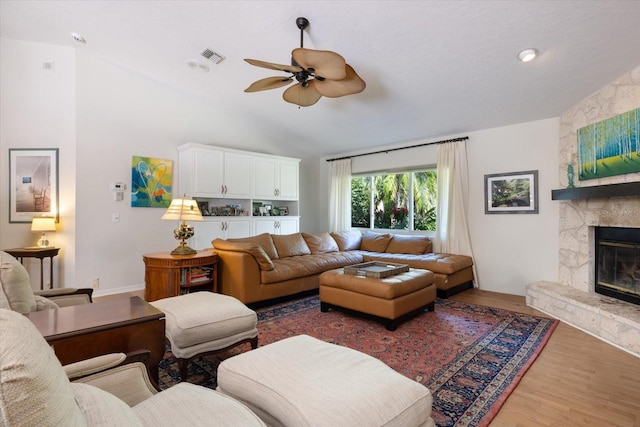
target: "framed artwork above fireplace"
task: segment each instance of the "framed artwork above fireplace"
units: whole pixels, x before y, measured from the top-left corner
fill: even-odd
[[[577,134],[578,162],[578,175],[580,180],[586,180],[631,173],[640,172],[640,107],[632,110],[578,129]]]

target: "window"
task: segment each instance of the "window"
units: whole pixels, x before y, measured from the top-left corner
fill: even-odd
[[[437,176],[434,168],[428,170],[401,172],[395,173],[352,177],[351,181],[352,215],[352,227],[380,229],[395,229],[408,230],[435,231],[436,221],[437,191]]]

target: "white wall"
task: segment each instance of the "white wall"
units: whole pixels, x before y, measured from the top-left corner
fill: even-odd
[[[101,278],[97,295],[143,288],[144,276],[143,253],[169,250],[177,245],[172,233],[175,223],[160,220],[162,209],[130,208],[128,188],[123,202],[115,202],[108,184],[120,180],[130,185],[132,155],[138,155],[177,160],[176,147],[189,141],[260,151],[260,140],[245,144],[230,139],[238,119],[230,118],[195,98],[177,92],[87,54],[67,48],[6,40],[1,40],[0,97],[0,202],[0,247],[18,247],[33,244],[37,238],[26,224],[8,224],[8,193],[6,180],[7,148],[60,147],[60,184],[61,228],[50,240],[64,248],[57,260],[63,271],[59,274],[68,286],[90,286],[92,277]],[[526,282],[557,279],[558,206],[550,200],[550,191],[558,182],[557,146],[558,142],[557,118],[470,133],[468,147],[471,180],[470,221],[474,249],[482,288],[523,295]],[[540,215],[485,215],[483,207],[483,174],[539,169],[540,189]],[[301,230],[311,232],[328,230],[327,200],[328,164],[322,159],[303,159],[301,166]],[[357,159],[353,164],[357,169],[380,168],[373,161],[383,161],[385,167],[435,163],[435,150],[431,146],[409,156],[403,151]],[[53,60],[57,63],[53,74],[44,74],[41,62]],[[121,221],[118,225],[111,222],[112,213],[120,213]],[[229,135],[219,136],[223,128]],[[178,173],[174,167],[174,185]]]
[[[551,189],[557,188],[558,172],[557,148],[559,139],[558,118],[539,121],[445,137],[441,139],[469,136],[467,147],[470,195],[468,216],[475,261],[481,289],[498,292],[525,295],[527,283],[538,280],[556,280],[558,273],[557,264],[558,242],[558,203],[551,201]],[[489,174],[521,171],[538,169],[539,189],[539,214],[485,215],[484,210],[484,175]],[[352,173],[386,170],[436,164],[437,149],[435,145],[353,158],[352,163]],[[320,165],[324,178],[320,180],[324,197],[320,204],[326,206],[328,196],[328,163],[322,158]],[[328,229],[327,214],[317,219],[321,229]],[[413,141],[403,146],[417,145],[427,141]],[[340,157],[355,153],[348,153],[334,157]],[[394,148],[402,145],[383,147]]]
[[[12,248],[36,245],[40,233],[30,232],[30,224],[9,222],[8,148],[59,148],[59,207],[60,221],[55,232],[47,233],[50,243],[61,248],[59,255],[54,260],[55,285],[75,282],[74,246],[75,214],[75,165],[76,161],[75,104],[75,50],[65,47],[3,39],[0,40],[0,161],[0,248]],[[40,262],[36,259],[25,259],[24,263],[30,274],[34,289],[39,287]],[[53,63],[53,69],[47,71],[42,67],[44,62]],[[46,260],[45,269],[49,268]],[[45,280],[46,287],[50,280]]]

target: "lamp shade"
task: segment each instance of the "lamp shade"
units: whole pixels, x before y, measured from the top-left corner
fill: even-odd
[[[31,231],[56,231],[55,218],[51,217],[34,217],[32,220]]]
[[[195,221],[204,221],[196,201],[196,200],[184,198],[173,199],[169,207],[162,217],[161,219],[166,220]]]

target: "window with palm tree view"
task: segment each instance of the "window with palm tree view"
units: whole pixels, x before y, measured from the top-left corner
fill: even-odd
[[[436,223],[437,188],[437,176],[435,168],[427,170],[413,171],[364,176],[355,176],[351,178],[351,216],[352,227],[379,229],[390,229],[435,231]]]

